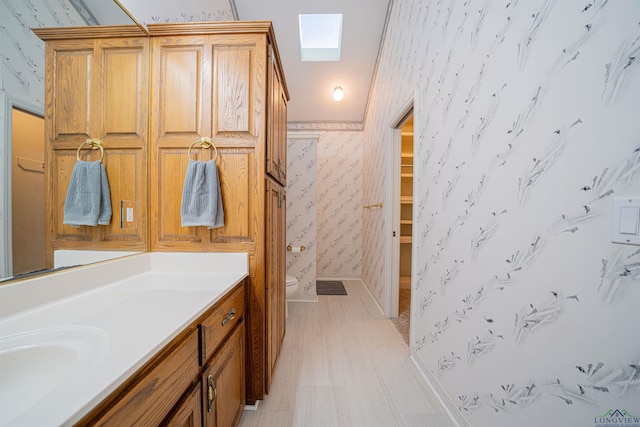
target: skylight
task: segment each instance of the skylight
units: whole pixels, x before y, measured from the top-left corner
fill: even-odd
[[[342,22],[342,14],[299,14],[299,21],[301,56],[301,61],[340,61]]]

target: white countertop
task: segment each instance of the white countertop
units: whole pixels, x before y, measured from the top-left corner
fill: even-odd
[[[105,398],[185,328],[193,322],[248,274],[248,257],[246,253],[147,253],[77,269],[64,271],[0,287],[0,357],[7,346],[29,336],[36,336],[40,345],[59,345],[48,360],[71,365],[63,367],[72,371],[62,384],[47,389],[46,380],[50,373],[45,366],[39,367],[35,357],[33,376],[41,369],[45,384],[39,387],[42,398],[35,405],[19,397],[29,383],[28,374],[21,383],[8,384],[0,379],[0,425],[70,425],[77,421]],[[74,362],[73,356],[66,356],[64,342],[70,342],[87,356]]]

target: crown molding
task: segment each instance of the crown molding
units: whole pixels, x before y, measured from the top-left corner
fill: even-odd
[[[287,127],[287,131],[362,131],[364,128],[362,122],[288,122]]]

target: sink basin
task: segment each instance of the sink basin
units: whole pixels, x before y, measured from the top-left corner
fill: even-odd
[[[36,405],[46,401],[47,397],[70,387],[74,387],[89,377],[91,367],[97,365],[104,354],[109,342],[108,335],[99,328],[69,326],[61,328],[52,328],[27,332],[0,338],[0,426],[19,421],[21,415]]]

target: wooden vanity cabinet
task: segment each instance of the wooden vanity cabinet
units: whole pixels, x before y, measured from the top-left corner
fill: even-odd
[[[286,110],[289,97],[271,23],[267,21],[148,24],[152,45],[150,187],[151,247],[152,251],[192,251],[247,252],[249,256],[249,283],[246,296],[246,350],[247,402],[252,403],[263,398],[268,389],[268,381],[279,350],[271,348],[276,339],[270,337],[272,325],[277,323],[279,337],[284,313],[284,263],[276,264],[281,282],[272,281],[273,293],[266,281],[269,251],[284,251],[284,234],[276,241],[272,240],[267,229],[276,219],[267,205],[267,178],[282,189],[286,181]],[[224,227],[212,229],[205,227],[182,227],[180,213],[184,176],[190,159],[207,161],[216,157],[224,210]],[[204,137],[210,138],[216,149],[202,149],[197,142],[188,157],[190,145]]]
[[[77,249],[143,251],[148,249],[147,198],[148,123],[149,119],[148,85],[150,41],[137,26],[105,26],[107,27],[43,28],[33,30],[45,43],[45,183],[46,261],[48,268],[53,267],[53,251],[59,249]],[[110,188],[112,215],[109,225],[75,227],[63,224],[65,198],[72,171],[78,155],[84,161],[100,160],[100,150],[90,150],[87,145],[78,153],[78,148],[89,138],[101,139],[104,152],[103,160]],[[133,220],[123,227],[121,223],[121,201],[129,202],[133,207]]]
[[[160,425],[206,427],[237,427],[245,404],[245,332],[244,313],[246,281],[242,281],[198,319],[175,338],[115,391],[80,421],[77,426],[141,426]]]

